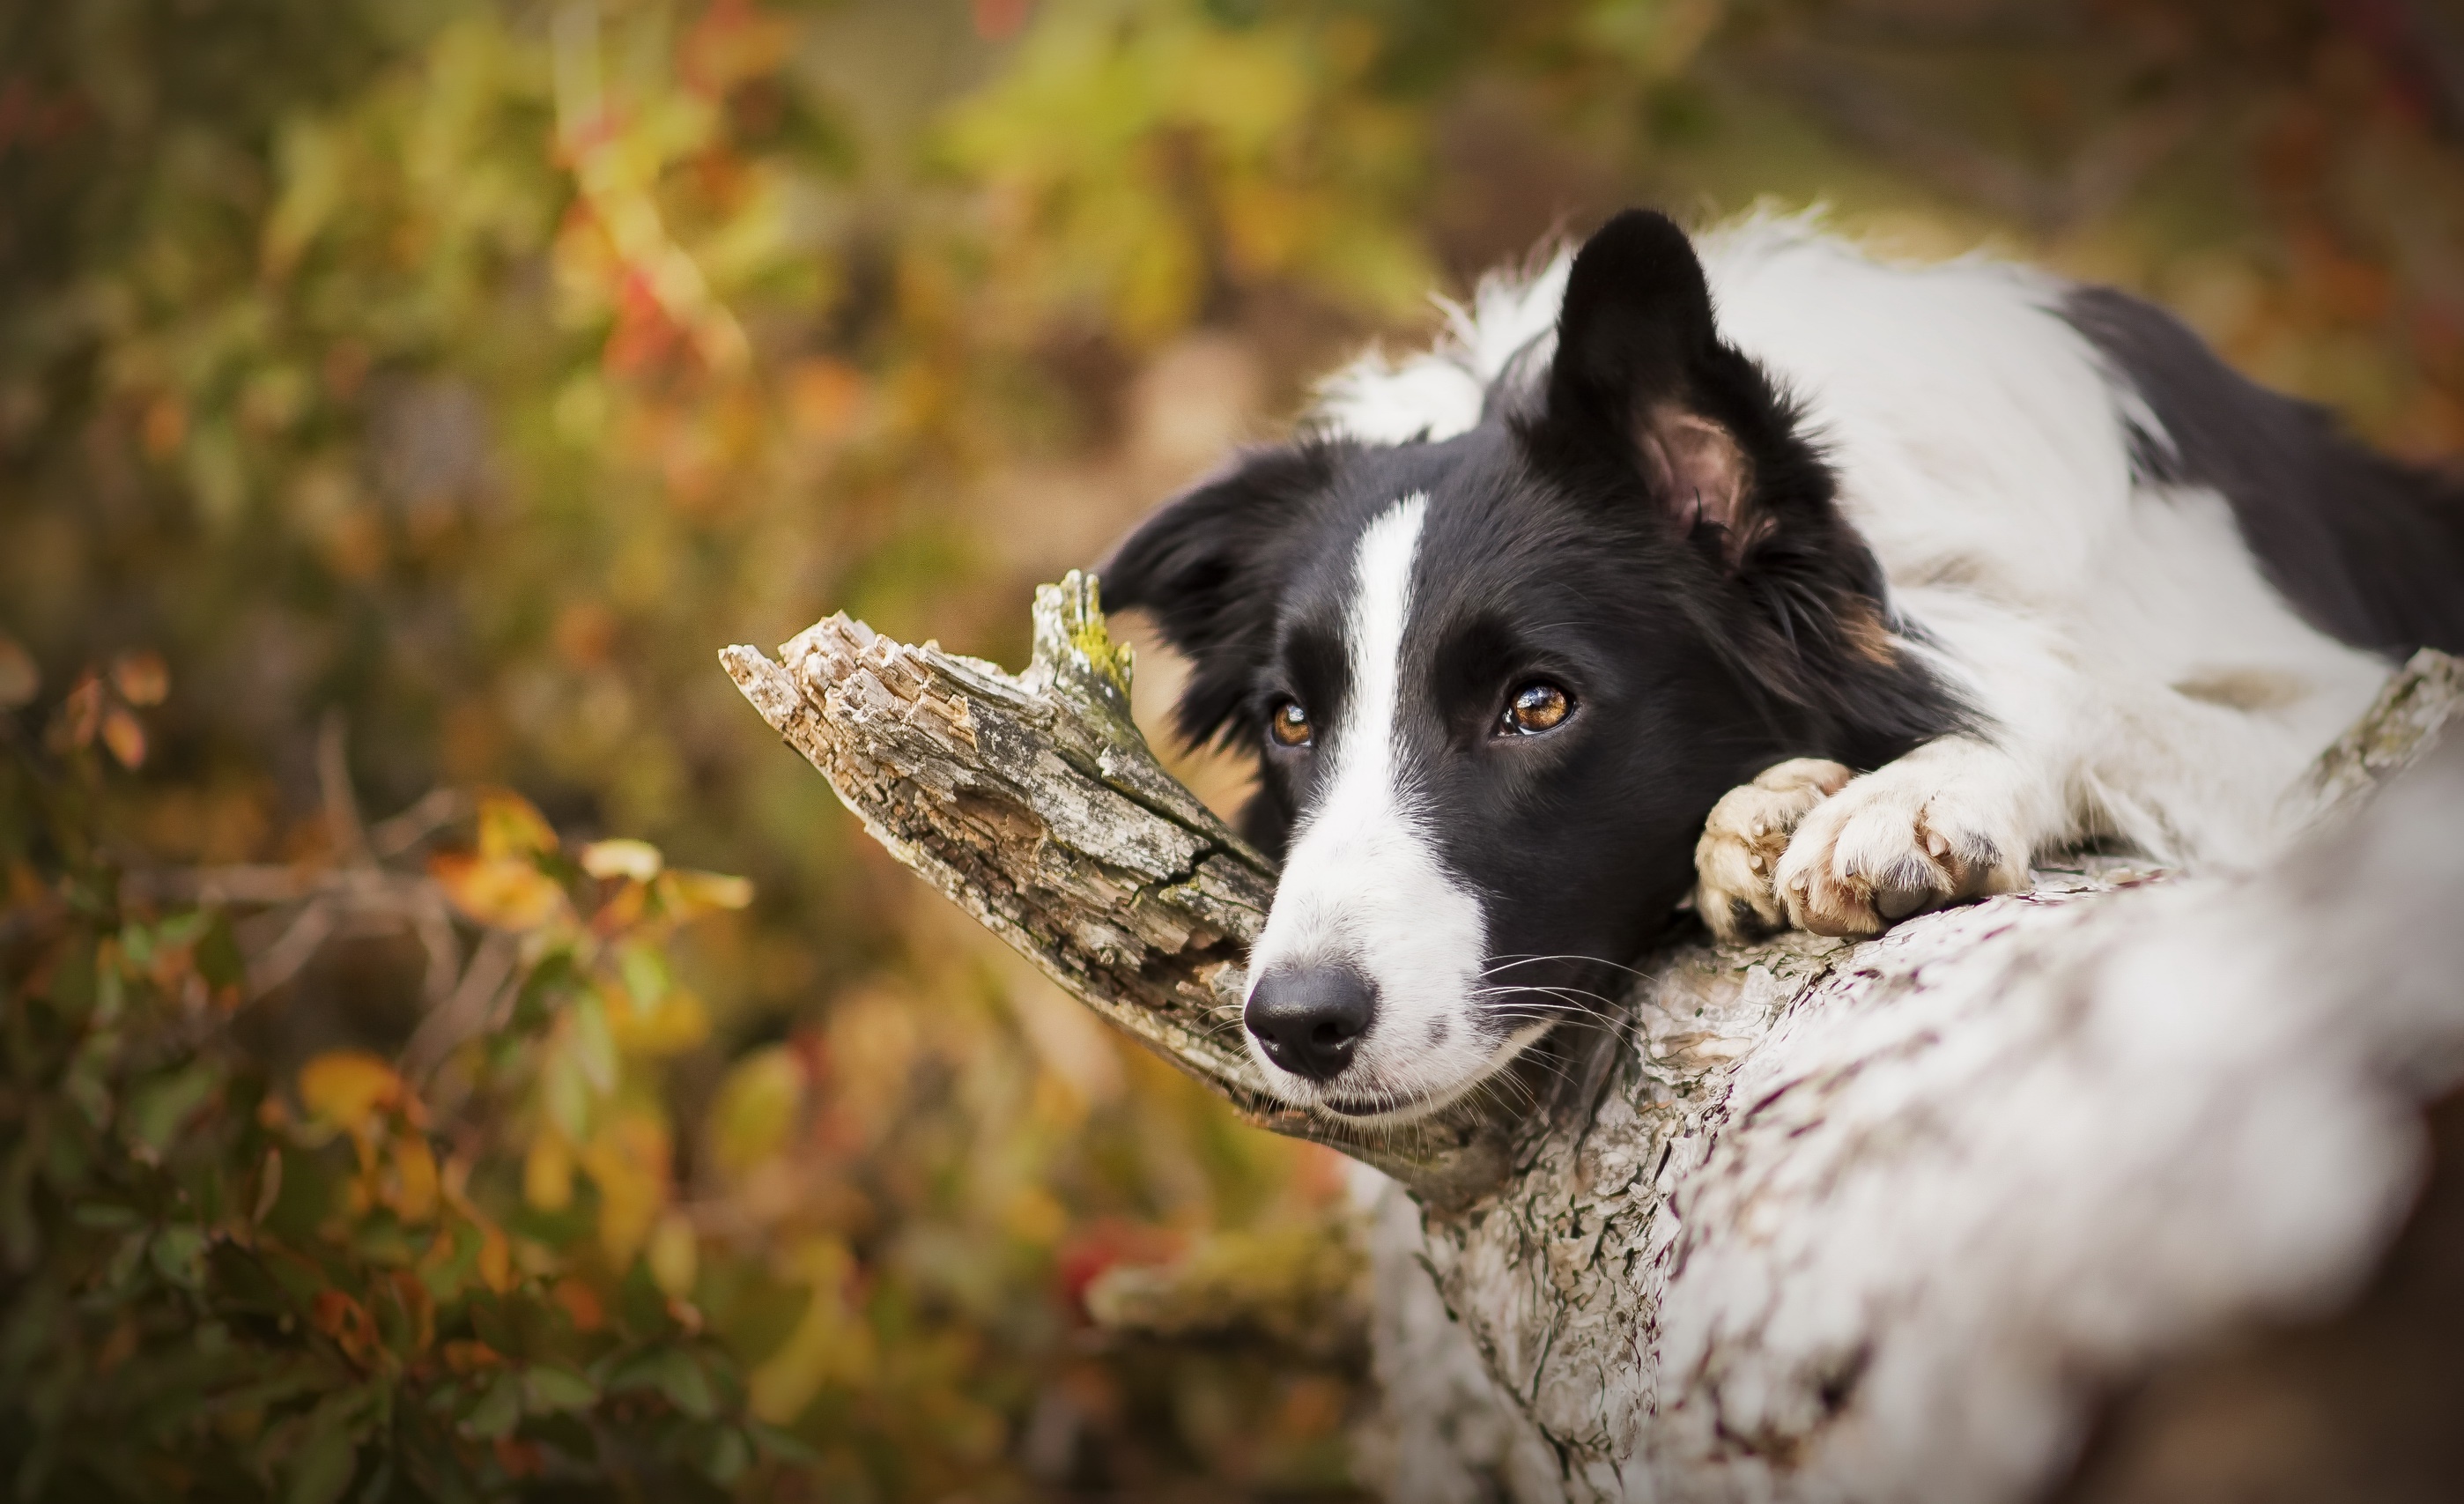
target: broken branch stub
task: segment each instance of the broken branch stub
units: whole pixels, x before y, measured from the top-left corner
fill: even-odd
[[[1385,1170],[1436,1203],[1462,1205],[1508,1174],[1522,1140],[1552,1115],[1529,1112],[1532,1100],[1563,1096],[1574,1050],[1600,1055],[1598,1031],[1571,1030],[1554,1051],[1542,1050],[1484,1099],[1406,1130],[1370,1129],[1290,1107],[1266,1093],[1243,1047],[1240,1018],[1247,949],[1265,921],[1275,868],[1159,765],[1129,714],[1130,652],[1106,632],[1094,579],[1074,572],[1036,592],[1032,663],[1021,676],[937,647],[899,645],[841,613],[790,639],[775,662],[749,646],[728,647],[719,656],[739,689],[787,742],[819,769],[876,840],[1082,1001],[1222,1095],[1252,1124],[1333,1145]]]

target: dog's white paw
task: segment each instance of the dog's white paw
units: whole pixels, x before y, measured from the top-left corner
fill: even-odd
[[[1974,754],[1954,742],[1938,742],[1854,781],[1807,813],[1776,867],[1777,891],[1791,923],[1809,932],[1838,937],[1868,937],[1918,913],[2020,888],[2025,884],[2030,844],[2020,821],[1994,779],[1963,777],[1962,760]]]
[[[1747,785],[1731,789],[1714,806],[1695,852],[1698,880],[1694,897],[1698,912],[1721,941],[1736,943],[1785,926],[1790,918],[1773,886],[1782,856],[1806,814],[1852,780],[1854,771],[1839,763],[1816,759],[1795,759],[1774,765]]]

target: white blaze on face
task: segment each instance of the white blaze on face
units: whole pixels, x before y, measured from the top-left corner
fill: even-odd
[[[1397,742],[1402,696],[1401,660],[1411,604],[1411,578],[1428,499],[1417,494],[1395,504],[1366,528],[1356,546],[1346,623],[1350,688],[1340,718],[1316,755],[1330,758],[1315,803],[1302,813],[1266,925],[1252,952],[1251,978],[1274,966],[1351,965],[1372,981],[1377,993],[1374,1020],[1344,1073],[1320,1087],[1274,1067],[1251,1036],[1250,1051],[1274,1087],[1294,1102],[1386,1103],[1406,1111],[1456,1095],[1513,1051],[1475,1015],[1474,1000],[1485,951],[1485,920],[1479,899],[1445,870],[1431,835],[1429,810],[1413,785]]]

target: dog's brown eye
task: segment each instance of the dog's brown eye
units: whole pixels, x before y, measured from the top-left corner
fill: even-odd
[[[1534,735],[1553,729],[1565,720],[1574,705],[1572,697],[1561,687],[1547,681],[1535,680],[1520,686],[1511,695],[1502,719],[1501,731],[1512,735]]]
[[[1306,710],[1295,700],[1286,699],[1274,709],[1269,721],[1269,734],[1278,745],[1296,748],[1309,745],[1313,739],[1313,730]]]

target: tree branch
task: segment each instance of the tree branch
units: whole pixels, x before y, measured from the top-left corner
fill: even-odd
[[[1513,1079],[1440,1122],[1388,1139],[1283,1106],[1259,1089],[1237,1035],[1242,961],[1272,896],[1272,870],[1155,763],[1127,715],[1128,656],[1104,634],[1092,583],[1073,577],[1038,592],[1034,662],[1021,677],[834,617],[787,643],[780,665],[744,647],[721,654],[742,691],[890,849],[1089,1005],[1223,1095],[1254,1124],[1332,1144],[1391,1173],[1419,1202],[1388,1201],[1370,1239],[1395,1498],[2018,1500],[2055,1476],[2096,1392],[2215,1334],[2349,1291],[2393,1229],[2412,1168],[2401,1124],[2464,1049],[2464,932],[2436,918],[2464,896],[2464,746],[2384,802],[2368,798],[2464,706],[2458,662],[2418,654],[2297,792],[2330,825],[2272,874],[2183,880],[2111,858],[2037,871],[2031,891],[1915,918],[1861,944],[1793,934],[1754,947],[1675,944],[1652,955],[1617,1018],[1574,1020],[1516,1066]]]
[[[875,839],[1081,1000],[1222,1095],[1249,1123],[1336,1146],[1392,1174],[1436,1205],[1460,1205],[1497,1184],[1551,1115],[1529,1111],[1533,1100],[1573,1104],[1563,1085],[1577,1059],[1604,1058],[1605,1029],[1569,1028],[1552,1049],[1534,1051],[1487,1099],[1406,1130],[1373,1132],[1287,1106],[1264,1092],[1242,1044],[1238,1015],[1245,957],[1271,901],[1275,869],[1158,764],[1129,715],[1130,652],[1106,633],[1094,582],[1074,573],[1036,592],[1033,662],[1020,677],[938,648],[902,646],[840,614],[796,636],[773,662],[752,647],[728,647],[719,656],[740,690],[786,741],[818,768]]]

